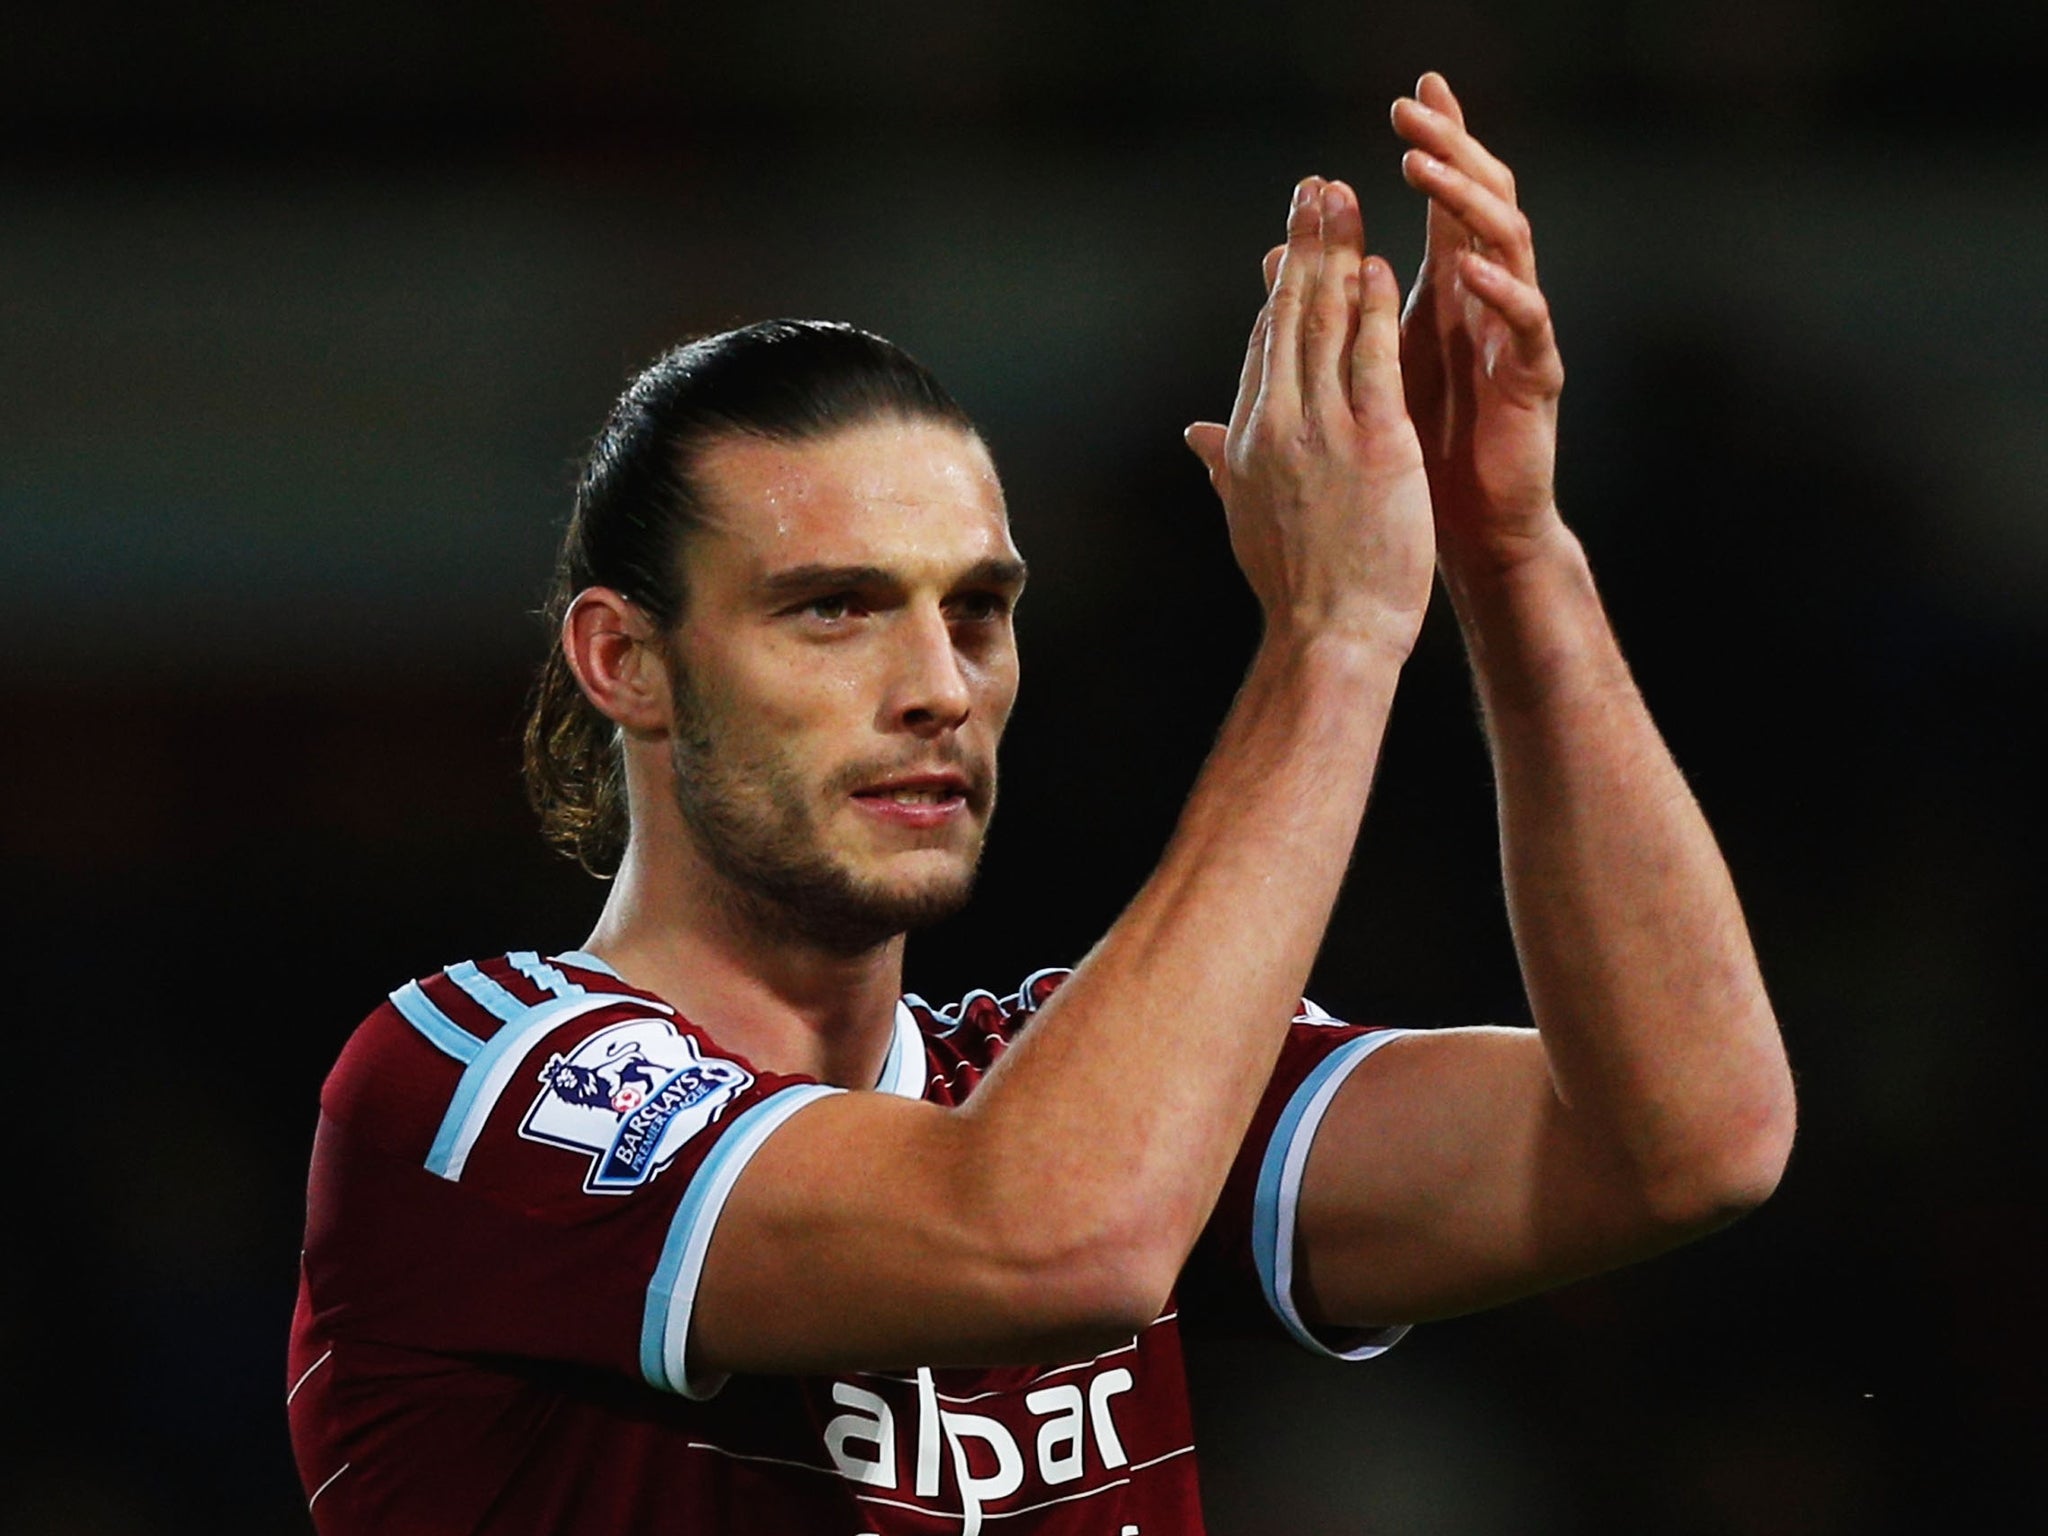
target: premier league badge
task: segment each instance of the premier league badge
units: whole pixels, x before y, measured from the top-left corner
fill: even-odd
[[[538,1077],[543,1086],[518,1131],[523,1138],[587,1153],[592,1161],[583,1188],[591,1194],[625,1194],[664,1170],[682,1144],[711,1124],[754,1078],[737,1063],[701,1054],[694,1039],[663,1019],[639,1018],[608,1026],[586,1038],[570,1052],[551,1055]]]

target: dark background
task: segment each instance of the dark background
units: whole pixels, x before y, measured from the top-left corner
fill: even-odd
[[[936,998],[1078,956],[1149,869],[1247,655],[1254,621],[1181,424],[1226,411],[1261,254],[1301,173],[1352,178],[1379,246],[1410,270],[1421,231],[1383,114],[1423,66],[1443,67],[1522,181],[1569,365],[1561,485],[1650,701],[1726,844],[1803,1083],[1803,1137],[1777,1200],[1733,1231],[1635,1270],[1416,1335],[1380,1363],[1330,1370],[1278,1350],[1214,1347],[1195,1361],[1216,1532],[1881,1533],[1986,1528],[2003,1498],[2039,1517],[2044,1372],[2038,788],[2021,733],[2043,704],[2048,525],[2048,164],[2038,6],[1591,0],[757,3],[712,9],[632,0],[119,7],[11,5],[0,54],[0,803],[14,1191],[0,1279],[0,1529],[13,1534],[303,1531],[283,1425],[283,1354],[317,1085],[349,1029],[393,984],[462,956],[578,942],[602,893],[538,843],[517,784],[515,740],[546,569],[574,458],[629,369],[685,333],[779,312],[854,319],[923,355],[987,425],[1035,573],[1003,810],[976,909],[912,949],[910,984]],[[1488,776],[1454,634],[1438,613],[1403,691],[1361,851],[1315,990],[1349,1017],[1447,1024],[1523,1016],[1494,862]]]

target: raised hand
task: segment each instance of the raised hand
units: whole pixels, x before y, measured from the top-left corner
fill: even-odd
[[[1267,257],[1268,298],[1253,327],[1230,423],[1193,424],[1186,435],[1224,502],[1234,552],[1265,611],[1268,632],[1339,633],[1407,648],[1413,643],[1430,591],[1435,556],[1428,483],[1401,384],[1398,285],[1385,259],[1366,255],[1358,201],[1348,185],[1310,177],[1297,187],[1288,218],[1286,244]]]
[[[1412,146],[1402,158],[1406,181],[1429,198],[1425,259],[1401,320],[1401,359],[1409,410],[1419,431],[1436,511],[1439,541],[1447,567],[1465,561],[1511,566],[1558,525],[1554,494],[1557,405],[1564,375],[1546,301],[1538,285],[1529,220],[1517,206],[1513,174],[1467,131],[1461,107],[1441,74],[1422,75],[1414,98],[1399,98],[1391,109],[1394,129]]]

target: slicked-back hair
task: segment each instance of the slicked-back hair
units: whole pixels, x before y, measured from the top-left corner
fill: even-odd
[[[692,340],[671,349],[635,376],[613,407],[582,465],[545,609],[551,644],[534,688],[524,732],[524,772],[528,795],[551,842],[600,878],[615,872],[629,827],[618,729],[581,692],[559,642],[562,620],[577,594],[593,586],[612,587],[635,603],[664,635],[674,629],[686,600],[682,539],[706,514],[706,491],[697,472],[704,450],[718,442],[744,436],[789,443],[821,439],[843,430],[891,418],[946,423],[978,436],[974,424],[931,372],[894,343],[842,323],[776,319]]]

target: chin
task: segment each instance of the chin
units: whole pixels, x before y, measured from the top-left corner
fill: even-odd
[[[876,861],[822,863],[778,871],[780,878],[754,887],[758,895],[768,897],[782,927],[826,948],[853,955],[950,917],[965,905],[974,883],[975,863],[956,854],[930,850]]]
[[[907,931],[926,926],[950,916],[967,904],[975,881],[976,863],[953,856],[924,855],[915,860],[915,868],[897,868],[882,878],[860,884],[861,893],[878,909],[901,915],[895,931]]]

